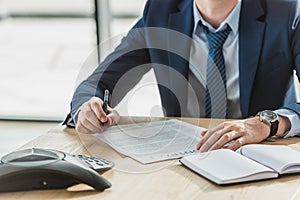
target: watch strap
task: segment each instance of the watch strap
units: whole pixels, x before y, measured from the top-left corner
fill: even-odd
[[[273,122],[272,121],[270,128],[270,133],[268,137],[272,137],[272,136],[276,135],[276,134],[278,130],[279,121],[277,120]]]
[[[279,122],[278,115],[275,113],[277,116],[276,118],[278,119],[274,120],[269,119],[271,120],[269,120],[263,116],[263,113],[266,112],[273,112],[273,113],[275,112],[268,110],[264,110],[266,111],[262,111],[258,112],[256,116],[259,116],[260,121],[267,123],[270,127],[270,132],[268,138],[269,138],[276,135],[276,134],[278,130]]]

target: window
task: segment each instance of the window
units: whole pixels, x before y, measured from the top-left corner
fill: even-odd
[[[0,77],[0,118],[11,119],[62,120],[69,110],[69,105],[75,86],[76,79],[83,62],[84,62],[91,52],[95,50],[97,43],[96,25],[94,16],[95,6],[95,0],[46,0],[42,1],[36,0],[0,0],[0,66],[1,70]],[[96,0],[102,7],[106,2],[109,9],[105,14],[109,15],[111,22],[107,27],[102,27],[98,30],[109,30],[107,37],[121,33],[130,28],[135,22],[140,15],[145,1],[139,0],[131,1],[129,5],[127,1],[117,0],[105,1],[107,0]]]

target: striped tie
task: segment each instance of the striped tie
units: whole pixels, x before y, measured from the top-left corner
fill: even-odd
[[[205,115],[206,118],[227,118],[227,98],[226,77],[226,72],[224,58],[222,50],[223,45],[228,36],[231,31],[231,29],[227,24],[227,28],[225,30],[216,32],[216,33],[209,32],[208,28],[203,25],[200,21],[198,27],[200,26],[206,35],[209,45],[209,51],[207,65],[206,83],[206,87],[205,106],[206,106]]]

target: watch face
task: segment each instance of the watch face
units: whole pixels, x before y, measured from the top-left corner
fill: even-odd
[[[261,112],[261,116],[265,119],[271,122],[272,121],[276,120],[277,118],[277,114],[275,112],[267,110]]]

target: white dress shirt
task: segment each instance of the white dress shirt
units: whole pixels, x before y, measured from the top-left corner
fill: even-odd
[[[227,92],[227,96],[228,118],[242,118],[240,106],[239,70],[239,22],[241,7],[241,0],[239,0],[234,8],[226,19],[221,24],[217,29],[214,28],[202,18],[194,0],[193,7],[194,25],[194,29],[192,37],[193,41],[190,51],[190,63],[189,82],[193,87],[195,91],[191,91],[190,87],[188,93],[190,94],[195,92],[198,99],[190,98],[194,95],[188,95],[188,104],[186,116],[195,117],[205,117],[205,93],[207,58],[208,60],[209,45],[205,33],[202,32],[196,36],[196,30],[199,20],[212,32],[217,32],[226,28],[226,24],[228,24],[232,30],[228,36],[223,46],[223,53],[225,62],[227,83],[226,82]],[[295,112],[285,109],[280,109],[275,111],[280,115],[288,117],[292,125],[290,130],[284,134],[284,137],[294,136],[296,134],[300,135],[300,117]],[[200,112],[194,108],[199,106]]]

